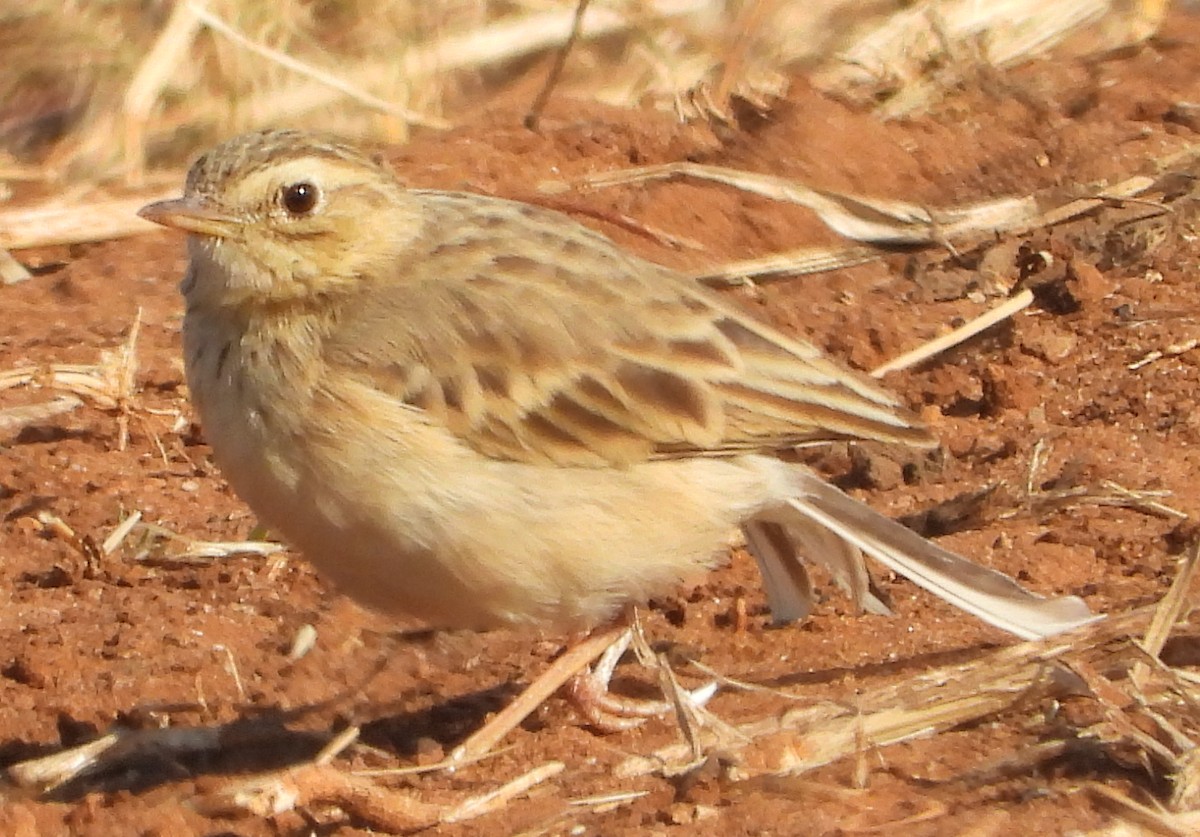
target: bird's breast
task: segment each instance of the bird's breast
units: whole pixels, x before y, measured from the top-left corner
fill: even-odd
[[[303,454],[303,435],[312,398],[311,371],[303,367],[313,359],[301,347],[261,330],[242,328],[234,319],[203,311],[189,311],[184,320],[183,332],[185,367],[191,398],[216,461],[235,491],[261,516],[273,525],[294,501]]]

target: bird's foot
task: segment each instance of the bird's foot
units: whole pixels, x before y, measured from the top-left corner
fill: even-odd
[[[690,715],[698,711],[716,692],[716,682],[692,691],[681,689],[667,668],[667,677],[662,677],[666,663],[649,652],[644,639],[638,634],[639,655],[644,657],[651,668],[658,668],[668,701],[648,701],[622,697],[609,693],[608,685],[616,665],[634,640],[636,627],[623,627],[589,636],[575,643],[503,710],[492,718],[453,752],[451,761],[460,764],[477,759],[488,753],[512,730],[518,726],[552,694],[561,689],[592,726],[601,731],[613,732],[636,727],[648,718],[667,714]],[[594,669],[586,668],[590,662],[598,659]]]
[[[643,700],[614,694],[608,689],[616,666],[631,644],[636,630],[632,627],[625,630],[603,653],[593,668],[581,671],[572,677],[563,688],[565,697],[594,729],[607,733],[636,728],[650,718],[668,715],[676,710],[674,703],[664,700]],[[681,697],[695,707],[702,707],[715,693],[715,683],[690,691],[681,692]],[[654,665],[666,665],[657,660]]]

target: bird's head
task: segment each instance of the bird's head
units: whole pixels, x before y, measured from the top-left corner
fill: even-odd
[[[392,268],[420,229],[421,219],[416,202],[386,166],[353,148],[321,136],[290,130],[272,130],[244,134],[217,146],[198,159],[189,172],[183,197],[149,204],[138,212],[145,219],[189,233],[190,271],[183,288],[190,301],[205,301],[225,307],[284,302],[352,290],[366,278]]]

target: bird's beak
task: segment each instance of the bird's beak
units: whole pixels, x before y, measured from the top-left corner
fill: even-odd
[[[236,219],[220,213],[196,197],[185,197],[151,203],[141,208],[137,214],[148,221],[194,234],[222,238],[236,237],[243,225]]]

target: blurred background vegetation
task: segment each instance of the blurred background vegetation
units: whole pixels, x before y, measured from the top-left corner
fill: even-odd
[[[489,107],[528,107],[571,29],[578,0],[279,0],[0,0],[0,177],[138,184],[155,168],[182,166],[196,150],[236,131],[267,124],[313,127],[359,137],[402,143],[414,130],[443,130]],[[1137,44],[1155,32],[1168,0],[1025,0],[906,2],[902,0],[591,0],[554,96],[583,97],[619,106],[673,109],[682,118],[735,126],[740,107],[766,113],[797,69],[828,91],[892,117],[922,106],[939,90],[964,81],[981,66],[1007,66],[1074,38],[1080,51],[1112,50]]]

